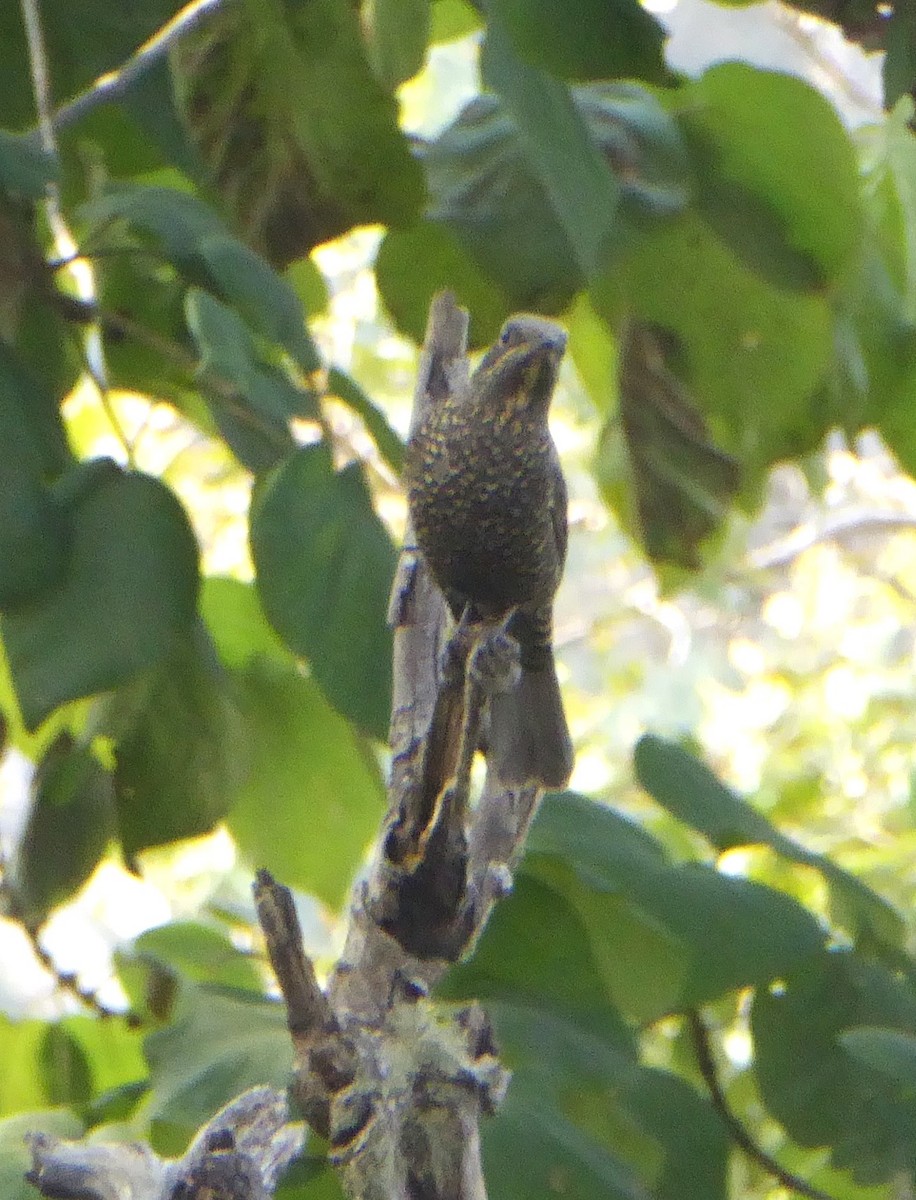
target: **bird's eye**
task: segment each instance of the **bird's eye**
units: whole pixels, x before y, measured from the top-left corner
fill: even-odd
[[[511,343],[513,331],[511,327],[506,327],[501,331],[500,338],[500,343],[505,346],[507,346]]]

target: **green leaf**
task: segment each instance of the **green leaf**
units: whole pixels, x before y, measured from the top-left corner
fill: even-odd
[[[916,1091],[916,1036],[893,1029],[863,1026],[847,1030],[839,1036],[839,1044],[859,1062],[865,1066],[878,1071],[889,1079],[903,1086],[903,1094],[912,1098]]]
[[[581,1194],[586,1186],[599,1187],[599,1195],[723,1196],[728,1144],[709,1103],[675,1077],[638,1066],[634,1040],[610,1000],[606,974],[597,968],[598,943],[564,896],[524,873],[519,876],[514,893],[496,907],[473,959],[446,977],[444,993],[481,998],[494,1025],[501,1056],[514,1073],[506,1103],[484,1128],[485,1161],[490,1186],[500,1194],[551,1194],[563,1179],[564,1193]],[[590,829],[582,831],[583,845],[588,844]],[[532,935],[537,938],[537,953],[532,953]]]
[[[388,91],[394,91],[400,84],[413,77],[423,66],[430,29],[430,0],[372,0],[367,12],[366,36],[369,59],[376,77]]]
[[[450,972],[439,993],[449,998],[477,998],[488,1007],[501,1001],[518,1005],[535,1006],[541,1013],[557,1013],[613,1048],[617,1054],[635,1059],[634,1041],[612,1000],[606,982],[594,961],[594,952],[587,928],[568,900],[554,889],[527,874],[519,876],[512,894],[495,908],[473,958]],[[531,938],[536,930],[538,954],[531,954]]]
[[[289,283],[274,271],[264,259],[238,241],[225,234],[210,234],[201,241],[199,252],[223,298],[236,307],[252,328],[286,349],[304,372],[316,371],[322,362],[306,328],[299,298]]]
[[[428,217],[452,231],[479,267],[506,297],[507,307],[559,312],[581,287],[588,272],[602,264],[639,226],[682,210],[687,196],[687,160],[678,128],[650,93],[633,84],[591,84],[569,90],[554,80],[534,108],[525,102],[529,86],[541,95],[538,79],[531,79],[531,69],[520,67],[517,80],[507,66],[511,98],[483,95],[473,100],[423,154],[433,201]],[[434,243],[431,250],[422,239],[417,247],[425,278],[436,266],[443,272],[432,290],[453,281],[447,270],[456,253],[449,243]],[[555,142],[560,126],[569,126],[575,135],[564,149]],[[585,158],[572,171],[565,157],[584,144]],[[583,195],[573,191],[573,181],[589,189]],[[592,175],[605,184],[596,194]],[[412,321],[422,331],[419,314]],[[468,273],[462,269],[457,286]]]
[[[639,783],[668,811],[706,836],[720,853],[738,846],[753,844],[766,844],[801,861],[809,861],[814,857],[780,833],[755,809],[719,780],[705,764],[676,743],[648,734],[640,738],[635,748],[634,765]]]
[[[90,85],[100,76],[120,66],[142,44],[183,7],[181,0],[150,0],[128,10],[112,0],[85,0],[80,9],[80,21],[74,22],[72,6],[65,0],[47,0],[42,5],[42,26],[49,68],[52,103],[56,106]],[[14,5],[0,5],[0,109],[8,123],[16,127],[31,126],[35,121],[33,92],[29,69],[30,60],[20,11]]]
[[[139,683],[132,697],[117,696],[110,707],[115,761],[114,779],[118,824],[123,849],[129,859],[144,848],[209,832],[226,812],[249,770],[249,741],[231,679],[213,659],[212,649],[198,630],[197,635],[175,650],[152,676]]]
[[[27,602],[56,582],[61,577],[67,562],[71,530],[68,514],[54,499],[51,491],[30,470],[15,462],[7,462],[0,470],[3,485],[0,489],[0,610],[9,611]]]
[[[172,492],[156,479],[137,473],[123,473],[111,463],[102,462],[73,504],[73,532],[68,568],[58,587],[2,619],[2,633],[26,727],[33,731],[59,704],[118,686],[163,661],[194,618],[198,585],[197,547],[184,510]]]
[[[480,28],[482,16],[465,0],[434,0],[432,5],[430,42],[446,42],[464,37]]]
[[[916,16],[911,7],[901,4],[894,7],[886,23],[885,42],[886,52],[883,67],[884,98],[885,108],[891,108],[903,96],[912,92],[916,84]]]
[[[328,372],[328,390],[347,404],[363,421],[382,457],[396,475],[400,475],[403,466],[404,444],[388,423],[384,414],[351,376],[335,367]]]
[[[132,229],[156,240],[163,252],[191,284],[205,284],[223,300],[234,306],[252,329],[287,350],[302,371],[311,372],[320,367],[320,358],[306,328],[301,303],[293,287],[259,255],[227,232],[218,214],[196,197],[173,188],[133,184],[114,187],[99,198],[83,206],[81,212],[92,228],[89,236],[103,246],[105,226],[122,220]],[[250,343],[251,336],[236,316],[243,337]]]
[[[262,660],[253,664],[238,678],[252,755],[252,769],[228,816],[228,824],[239,847],[251,866],[264,867],[293,887],[314,894],[333,909],[340,909],[384,810],[384,788],[377,767],[346,721],[330,707],[313,681],[293,669]]]
[[[487,9],[488,13],[504,27],[517,54],[527,63],[566,78],[579,79],[641,78],[661,83],[667,76],[663,54],[665,32],[661,24],[634,0],[576,0],[575,4],[561,0],[495,0]]]
[[[606,808],[572,795],[546,801],[533,828],[523,870],[545,881],[572,904],[584,922],[615,999],[642,1019],[701,1005],[739,987],[767,982],[811,956],[824,943],[824,934],[814,917],[789,897],[750,881],[725,876],[698,864],[668,865],[656,841]]]
[[[635,525],[647,555],[656,562],[665,562],[691,570],[701,566],[703,545],[723,527],[740,480],[738,463],[714,444],[706,424],[673,368],[677,355],[667,347],[663,331],[630,321],[625,331],[620,365],[619,420],[611,420],[605,428],[598,467],[599,476],[613,501],[615,477],[608,479],[608,436],[621,436],[624,442],[628,476],[635,509]]]
[[[637,743],[634,760],[637,777],[644,788],[671,813],[707,837],[719,853],[741,845],[766,845],[789,860],[816,869],[824,878],[852,936],[869,946],[882,945],[899,950],[905,942],[905,921],[892,906],[858,879],[824,857],[808,850],[781,833],[747,802],[720,781],[706,765],[677,744],[651,735],[644,735]]]
[[[105,1097],[122,1088],[142,1086],[147,1070],[142,1051],[142,1036],[129,1020],[111,1017],[101,1022],[96,1016],[69,1016],[58,1024],[85,1058],[90,1068],[92,1101],[98,1116],[105,1103]],[[83,1111],[88,1113],[93,1110],[88,1106]]]
[[[132,955],[144,960],[153,960],[175,971],[191,982],[237,989],[257,993],[262,990],[262,976],[253,957],[238,949],[223,931],[192,921],[174,921],[145,932],[134,942]]]
[[[717,446],[740,461],[745,494],[756,495],[765,471],[780,458],[794,458],[817,447],[832,422],[816,392],[833,353],[832,315],[825,297],[777,289],[743,264],[698,216],[690,213],[646,232],[638,248],[623,265],[592,288],[592,304],[614,328],[622,296],[635,317],[673,332],[683,350],[680,377],[714,434]],[[787,343],[794,347],[791,356],[784,353]]]
[[[283,266],[359,223],[406,224],[416,216],[422,203],[422,176],[397,121],[397,103],[375,78],[369,64],[358,11],[348,0],[249,0],[222,10],[182,43],[174,59],[177,94],[191,134],[208,166],[209,180],[247,242],[274,264]]]
[[[76,1106],[90,1099],[92,1091],[90,1065],[84,1050],[63,1024],[55,1023],[47,1026],[40,1044],[38,1056],[38,1066],[42,1079],[44,1089],[52,1106]]]
[[[684,1200],[689,1197],[702,1197],[706,1200],[725,1200],[729,1193],[729,1169],[730,1142],[719,1115],[707,1099],[698,1095],[684,1080],[673,1074],[660,1070],[644,1069],[633,1075],[622,1091],[622,1103],[646,1132],[664,1147],[664,1166],[654,1183],[653,1200]]]
[[[7,343],[0,339],[0,443],[4,448],[0,478],[5,488],[7,480],[26,472],[34,478],[46,481],[63,471],[72,461],[56,398],[42,381],[26,368]]]
[[[511,1089],[496,1118],[484,1128],[484,1163],[488,1179],[495,1176],[499,1187],[493,1193],[508,1200],[526,1200],[533,1196],[545,1196],[559,1193],[570,1200],[591,1200],[599,1196],[608,1200],[643,1200],[646,1190],[631,1170],[574,1123],[564,1118],[535,1093],[517,1087]]]
[[[202,385],[209,395],[209,404],[214,420],[230,448],[241,463],[256,472],[271,468],[293,448],[294,441],[288,425],[290,417],[310,407],[308,395],[298,390],[281,372],[260,362],[250,331],[234,311],[202,290],[190,289],[186,298],[187,321],[201,355],[200,373]],[[207,378],[210,372],[223,382],[218,388],[207,388]],[[226,382],[238,391],[225,395]]]
[[[585,929],[563,898],[534,880],[520,876],[511,897],[495,908],[473,959],[450,973],[440,991],[446,996],[480,998],[493,1021],[501,1051],[514,1074],[506,1102],[485,1129],[485,1163],[491,1186],[510,1196],[549,1193],[559,1173],[575,1196],[588,1184],[602,1195],[633,1197],[639,1192],[632,1172],[618,1152],[657,1169],[660,1155],[620,1109],[618,1095],[621,1083],[635,1068],[634,1040],[608,997],[602,978],[595,967]],[[531,954],[531,931],[537,930],[538,954]]]
[[[49,1099],[45,1088],[46,1080],[39,1071],[38,1060],[41,1044],[47,1025],[45,1021],[31,1020],[14,1021],[3,1014],[0,1018],[0,1051],[3,1057],[4,1069],[0,1076],[0,1116],[4,1117],[34,1108],[48,1107]],[[5,1122],[0,1125],[0,1137],[4,1126]]]
[[[60,734],[39,763],[32,784],[32,803],[16,857],[11,885],[24,919],[33,927],[40,926],[54,908],[70,898],[88,879],[99,862],[114,831],[114,800],[111,776],[85,746],[75,746],[68,734]]]
[[[809,84],[791,75],[761,70],[743,63],[723,63],[710,68],[702,77],[673,93],[679,123],[690,149],[697,187],[697,202],[701,215],[740,259],[761,277],[780,287],[818,289],[841,280],[853,265],[862,243],[863,227],[858,166],[854,149],[833,105]]]
[[[39,146],[33,136],[15,134],[0,128],[0,190],[13,197],[35,200],[42,199],[48,184],[57,178],[58,166],[54,158]]]
[[[215,1112],[247,1088],[258,1085],[285,1087],[292,1069],[292,1045],[286,1025],[285,1006],[243,993],[226,993],[187,985],[183,986],[175,1019],[170,1025],[147,1036],[145,1045],[151,1073],[152,1095],[149,1116],[155,1120],[166,1121],[189,1132],[196,1129]]]
[[[755,1061],[761,1096],[768,1110],[801,1146],[830,1146],[833,1166],[850,1170],[859,1184],[888,1181],[916,1153],[916,1101],[910,1092],[902,1096],[899,1082],[853,1053],[844,1044],[850,1030],[875,1026],[913,1036],[916,1032],[916,997],[910,985],[877,963],[871,963],[850,952],[837,951],[813,957],[806,968],[789,976],[773,989],[756,993],[750,1022],[756,1051]]]
[[[245,667],[253,658],[264,657],[290,665],[293,661],[292,656],[269,624],[261,606],[257,591],[254,586],[233,578],[211,576],[203,580],[200,603],[200,611],[221,660],[227,668]]]
[[[205,276],[201,247],[207,238],[225,235],[225,228],[220,218],[213,209],[195,196],[171,187],[143,184],[119,184],[81,207],[80,216],[89,224],[89,237],[97,243],[105,227],[116,221],[123,221],[132,229],[150,237],[160,246],[165,256],[193,282],[201,282]]]
[[[517,59],[499,23],[491,20],[482,53],[481,69],[486,85],[497,92],[517,129],[525,159],[547,197],[569,243],[575,263],[585,279],[593,278],[605,263],[614,227],[619,197],[619,186],[566,86]]]
[[[468,310],[471,316],[471,335],[475,346],[487,345],[495,339],[511,306],[497,282],[489,277],[484,268],[464,245],[459,235],[444,224],[425,219],[406,229],[386,232],[376,257],[375,270],[377,285],[386,308],[400,331],[422,345],[430,301],[446,281],[460,305]]]
[[[257,585],[266,615],[289,647],[309,660],[313,675],[332,704],[373,736],[383,740],[387,735],[390,700],[391,636],[386,623],[387,600],[396,559],[388,532],[374,512],[360,467],[355,464],[335,473],[327,449],[317,446],[299,450],[262,481],[254,496],[251,520],[251,548],[257,571]]]

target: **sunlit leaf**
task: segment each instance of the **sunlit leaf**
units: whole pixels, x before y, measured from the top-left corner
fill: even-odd
[[[125,852],[129,857],[148,847],[210,831],[224,815],[249,771],[249,736],[242,719],[232,681],[214,657],[205,637],[199,633],[175,649],[157,671],[136,686],[134,694],[111,706],[115,763],[114,778],[119,834]]]
[[[283,1005],[244,992],[226,993],[184,985],[174,1022],[146,1038],[146,1052],[150,1067],[152,1087],[150,1117],[193,1131],[247,1087],[268,1084],[284,1088],[292,1067],[292,1048]]]
[[[660,23],[635,0],[577,0],[573,3],[562,3],[557,0],[496,0],[488,9],[492,21],[499,20],[509,35],[516,51],[522,59],[555,74],[574,79],[643,78],[660,83],[666,76],[663,53],[664,31]]]
[[[374,512],[362,473],[356,464],[336,473],[324,446],[300,449],[266,478],[254,498],[251,527],[251,546],[257,570],[257,586],[267,617],[288,645],[309,661],[312,673],[332,704],[374,736],[384,738],[387,734],[390,700],[391,636],[386,623],[387,601],[396,558],[389,535]]]
[[[68,735],[62,733],[48,750],[39,764],[32,785],[32,801],[28,818],[17,853],[12,878],[14,893],[24,918],[32,924],[40,924],[54,907],[66,900],[87,880],[99,861],[114,831],[114,796],[111,777],[86,747],[76,746]]]
[[[250,774],[228,815],[228,825],[251,867],[266,868],[289,885],[314,894],[331,907],[340,908],[384,810],[384,790],[378,770],[348,723],[330,707],[314,681],[292,669],[263,661],[250,666],[238,680],[252,757]]]
[[[2,619],[2,632],[26,726],[32,730],[61,703],[115,687],[162,662],[193,620],[198,588],[197,547],[185,513],[174,494],[157,480],[143,474],[121,472],[111,463],[95,472],[73,504],[73,532],[67,570],[58,587]]]

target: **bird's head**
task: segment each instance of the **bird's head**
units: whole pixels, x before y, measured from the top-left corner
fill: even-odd
[[[567,341],[566,332],[556,323],[537,316],[522,314],[509,318],[505,323],[498,339],[488,350],[472,376],[471,387],[481,401],[492,411],[501,410],[504,414],[525,412],[532,417],[545,420]]]

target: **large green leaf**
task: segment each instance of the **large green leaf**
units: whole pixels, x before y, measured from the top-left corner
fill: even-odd
[[[643,78],[660,83],[666,76],[663,53],[664,29],[636,0],[496,0],[488,6],[492,24],[496,19],[504,26],[518,55],[527,62],[558,75],[575,79]]]
[[[814,917],[787,896],[750,881],[726,876],[699,864],[670,865],[655,840],[606,808],[572,795],[547,800],[533,829],[523,870],[537,875],[571,903],[583,921],[610,991],[620,1003],[643,1019],[704,1004],[736,988],[767,982],[808,958],[824,943],[824,934]]]
[[[376,282],[387,310],[399,329],[418,344],[422,344],[430,302],[445,284],[454,292],[457,302],[471,313],[471,344],[479,347],[493,342],[511,307],[498,282],[489,276],[483,264],[478,262],[457,234],[443,223],[425,219],[405,229],[388,231],[382,242],[375,263]]]
[[[363,223],[405,224],[417,214],[422,202],[422,176],[397,125],[397,103],[375,78],[368,60],[358,10],[346,0],[251,0],[224,9],[200,31],[184,41],[175,57],[176,83],[181,105],[214,187],[246,241],[275,264],[286,265],[318,244]]]
[[[839,951],[814,957],[804,970],[790,975],[769,991],[758,991],[751,1011],[756,1069],[764,1104],[801,1146],[831,1146],[833,1165],[851,1170],[858,1183],[875,1183],[888,1180],[916,1155],[916,1101],[911,1087],[902,1089],[898,1078],[875,1062],[875,1038],[866,1050],[860,1034],[850,1035],[863,1027],[880,1027],[911,1037],[916,1033],[916,995],[911,986],[878,964],[868,962],[853,953]]]
[[[673,333],[682,350],[681,379],[707,422],[716,444],[739,461],[746,493],[755,495],[765,472],[776,461],[815,449],[832,421],[816,394],[833,350],[832,316],[825,296],[776,288],[742,262],[695,212],[650,230],[623,267],[609,274],[591,290],[594,306],[614,328],[622,300],[638,317]]]
[[[266,1084],[284,1087],[292,1070],[292,1045],[286,1025],[286,1011],[282,1004],[266,1001],[255,993],[214,991],[186,984],[182,987],[176,1017],[170,1025],[147,1036],[145,1047],[151,1073],[152,1095],[149,1116],[154,1120],[167,1122],[190,1133],[246,1088]]]
[[[687,161],[678,128],[651,93],[634,84],[592,84],[570,89],[497,54],[494,67],[502,95],[476,97],[423,154],[432,198],[428,217],[451,231],[512,307],[559,312],[576,292],[641,225],[681,211],[687,198]],[[449,244],[420,235],[413,252],[423,276],[450,266],[456,254]],[[397,317],[409,279],[393,287],[394,264],[385,263],[383,294]],[[461,270],[456,285],[464,284],[474,299],[467,270]],[[452,280],[445,274],[436,286]]]
[[[101,858],[114,831],[114,798],[111,777],[86,747],[74,745],[69,735],[61,734],[47,751],[38,766],[32,785],[32,802],[25,828],[17,852],[11,882],[21,916],[33,926],[40,925],[54,907],[66,900],[87,880]]]
[[[599,969],[597,948],[588,927],[563,896],[524,873],[511,897],[496,909],[472,961],[446,978],[444,992],[481,998],[494,1024],[502,1057],[513,1073],[507,1102],[483,1131],[489,1189],[497,1195],[547,1194],[562,1178],[565,1193],[615,1196],[656,1195],[681,1200],[697,1195],[723,1197],[727,1143],[708,1103],[675,1077],[637,1065],[634,1040],[610,999],[606,973]]]
[[[575,264],[586,280],[595,276],[607,259],[619,201],[619,184],[575,103],[569,87],[519,60],[499,23],[491,20],[482,54],[481,67],[485,84],[499,95],[506,113],[516,125],[524,157],[536,180],[545,193],[569,245]]]
[[[612,1000],[603,978],[595,964],[587,930],[568,900],[538,880],[522,875],[511,897],[496,907],[472,959],[450,974],[440,992],[448,997],[474,997],[488,1005],[498,1001],[534,1006],[540,1011],[562,1014],[627,1057],[636,1054],[633,1039]]]
[[[901,1092],[904,1098],[912,1098],[916,1091],[916,1036],[896,1030],[872,1026],[861,1026],[845,1031],[839,1038],[840,1045],[864,1066],[878,1071],[901,1086]]]
[[[71,461],[57,401],[49,386],[28,368],[0,336],[0,445],[4,446],[0,467],[0,609],[12,608],[26,602],[60,578],[66,563],[71,531],[68,511],[56,498],[50,485]]]
[[[232,681],[216,660],[205,634],[196,629],[195,636],[176,648],[156,671],[136,685],[132,695],[117,694],[109,708],[115,759],[114,782],[119,832],[123,849],[129,857],[148,847],[210,831],[225,814],[249,771],[249,736],[241,714]]]
[[[36,200],[44,195],[48,184],[57,177],[59,168],[54,157],[37,145],[34,138],[0,129],[0,191],[12,197]]]
[[[2,633],[26,727],[34,730],[60,703],[112,688],[162,662],[194,619],[198,584],[197,547],[184,510],[172,492],[157,480],[139,473],[122,472],[112,463],[96,463],[72,502],[72,541],[66,572],[56,588],[2,618]]]
[[[268,623],[263,611],[256,588],[252,585],[234,578],[211,576],[204,579],[201,591],[200,607],[202,616],[222,662],[228,668],[243,668],[256,658],[274,659],[288,666],[294,661],[291,654]]]
[[[268,619],[290,647],[309,661],[311,672],[333,705],[379,739],[386,738],[390,703],[391,636],[386,623],[387,600],[396,558],[389,535],[373,510],[361,469],[355,464],[335,473],[328,451],[322,445],[300,449],[262,481],[254,497],[251,521],[251,545],[257,571],[257,586]]]
[[[13,610],[38,595],[61,577],[67,563],[71,531],[69,513],[56,501],[52,492],[31,470],[12,460],[0,468],[0,610]]]
[[[229,812],[228,824],[243,854],[253,867],[265,867],[289,885],[314,894],[331,907],[340,908],[384,810],[384,789],[376,764],[346,721],[329,705],[314,681],[291,668],[262,660],[252,664],[237,678],[252,758],[250,774]]]
[[[677,744],[646,734],[637,744],[634,758],[637,777],[649,793],[674,815],[707,837],[719,852],[743,845],[767,845],[788,860],[817,869],[827,883],[842,922],[854,937],[869,946],[884,944],[896,952],[903,947],[905,936],[905,924],[901,915],[885,900],[859,880],[823,856],[807,849],[780,832],[760,813],[718,779],[706,765]]]
[[[430,31],[430,14],[431,0],[372,0],[368,10],[366,26],[367,51],[375,75],[387,90],[392,91],[419,71],[423,65]]]
[[[216,422],[231,448],[243,464],[254,470],[264,470],[281,460],[294,445],[288,422],[294,416],[315,415],[315,394],[297,387],[279,368],[264,362],[247,327],[235,311],[204,291],[192,287],[187,295],[186,308],[188,324],[200,351],[202,384],[210,399],[210,407]],[[236,389],[234,394],[226,395],[224,387],[210,388],[207,381],[210,372]]]
[[[59,1023],[47,1025],[41,1041],[38,1057],[38,1067],[42,1077],[44,1089],[52,1106],[68,1105],[75,1108],[91,1098],[91,1074],[89,1062],[85,1052],[66,1027]]]
[[[178,973],[190,982],[257,992],[262,984],[262,977],[257,964],[250,954],[244,952],[234,945],[228,935],[213,927],[191,921],[174,921],[147,931],[137,938],[133,945],[131,955],[146,962],[153,960]]]
[[[80,9],[80,20],[75,22],[73,7],[67,0],[44,0],[40,10],[50,76],[53,103],[58,104],[94,82],[99,76],[120,66],[126,58],[182,8],[181,0],[152,0],[127,7],[116,0],[85,0]],[[0,4],[0,106],[5,122],[18,128],[33,125],[35,120],[33,92],[29,68],[29,57],[21,12],[16,5]]]
[[[817,289],[838,283],[853,266],[861,245],[863,225],[858,166],[854,149],[834,107],[814,88],[794,76],[766,71],[741,63],[725,63],[710,68],[701,77],[671,95],[692,158],[698,208],[704,219],[751,270],[778,287]]]
[[[234,306],[252,329],[285,349],[304,372],[314,371],[321,362],[306,329],[300,300],[291,285],[254,251],[229,234],[217,213],[197,197],[175,188],[123,183],[82,207],[82,215],[89,224],[89,237],[93,245],[104,249],[107,225],[119,222],[153,240],[190,283],[206,284],[219,298]]]
[[[622,501],[618,506],[637,533],[649,558],[692,570],[700,566],[705,545],[723,526],[741,478],[737,462],[715,445],[693,399],[675,374],[676,353],[669,349],[659,331],[633,321],[626,326],[620,360],[619,417],[608,422],[603,431],[597,469],[609,502]],[[619,437],[626,464],[622,471],[617,468],[618,455],[610,443]],[[628,485],[624,490],[618,487],[624,478]]]
[[[5,479],[7,471],[26,472],[38,479],[50,480],[64,470],[71,461],[66,436],[58,407],[58,400],[43,381],[27,368],[6,343],[0,338],[0,441],[4,449],[1,479]]]

